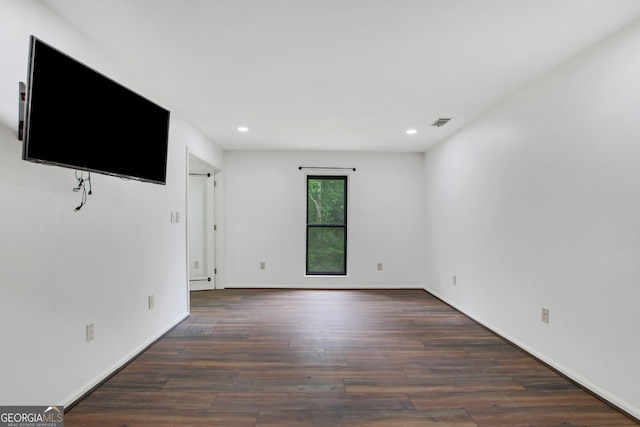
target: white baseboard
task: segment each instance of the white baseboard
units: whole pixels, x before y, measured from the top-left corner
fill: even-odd
[[[613,406],[633,417],[637,420],[640,420],[640,409],[635,407],[623,400],[598,386],[570,369],[523,343],[519,340],[471,313],[467,312],[456,304],[437,292],[424,286],[424,290],[457,310],[506,340],[515,345],[552,368],[569,379]]]
[[[217,289],[215,284],[213,282],[205,281],[197,282],[193,281],[192,283],[190,280],[189,289],[191,291],[212,290]]]
[[[144,342],[107,369],[95,377],[63,400],[61,404],[66,408],[76,403],[93,389],[123,367],[148,347],[185,319],[190,314],[186,313],[173,321],[156,336],[155,337]]]

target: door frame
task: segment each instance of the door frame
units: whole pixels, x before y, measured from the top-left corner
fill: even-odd
[[[216,175],[219,171],[209,163],[187,149],[186,205],[186,230],[187,284],[187,292],[203,290],[216,290],[216,260],[217,258],[215,230],[216,217],[215,213],[216,205]],[[190,273],[190,263],[189,244],[190,234],[189,230],[190,190],[190,176],[193,174],[208,174],[206,189],[205,212],[202,214],[206,217],[205,226],[207,231],[205,241],[207,257],[206,263],[207,267],[206,276],[191,280]]]

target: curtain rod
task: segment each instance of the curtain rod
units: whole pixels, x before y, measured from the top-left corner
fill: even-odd
[[[212,175],[209,173],[195,173],[189,172],[189,175],[192,176],[205,176],[209,177]]]
[[[344,170],[351,170],[356,171],[356,169],[355,167],[351,168],[343,167],[311,167],[299,166],[298,170],[307,169],[325,169]]]

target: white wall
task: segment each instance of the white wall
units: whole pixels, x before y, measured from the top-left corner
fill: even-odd
[[[185,223],[170,224],[170,211],[186,211],[186,146],[191,147],[210,163],[222,166],[223,153],[172,111],[167,179],[166,186],[124,180],[97,174],[92,174],[93,194],[80,212],[73,212],[79,201],[79,194],[71,191],[76,184],[73,170],[21,161],[21,142],[17,140],[17,81],[26,81],[28,37],[33,34],[162,105],[152,89],[145,87],[141,77],[130,76],[57,18],[38,1],[1,0],[0,5],[0,52],[2,56],[0,71],[0,332],[0,379],[0,402],[5,405],[69,404],[117,367],[188,314]],[[89,323],[95,323],[95,340],[85,343],[85,326]],[[155,309],[147,309],[147,296],[155,295]]]
[[[496,108],[425,155],[426,191],[427,289],[507,337],[631,413],[640,418],[640,370],[637,366],[640,356],[640,309],[640,153],[640,24],[636,24],[615,37],[582,54]],[[550,324],[541,323],[541,307],[550,308]],[[457,274],[457,285],[452,285],[452,276]]]
[[[424,231],[424,178],[422,154],[303,152],[274,152],[234,151],[225,154],[225,228],[226,286],[348,288],[371,287],[423,287]],[[349,178],[348,199],[348,277],[305,277],[306,173],[345,173],[345,171],[300,171],[298,166],[320,166],[355,167],[357,171],[347,171]],[[377,262],[383,263],[383,271],[377,271]],[[266,270],[260,270],[260,264],[266,262]]]

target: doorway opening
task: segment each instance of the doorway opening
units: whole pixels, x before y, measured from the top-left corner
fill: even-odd
[[[215,192],[216,186],[215,181],[216,169],[207,162],[191,153],[188,153],[187,206],[187,246],[189,291],[216,290],[215,241]]]

